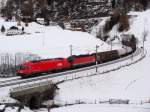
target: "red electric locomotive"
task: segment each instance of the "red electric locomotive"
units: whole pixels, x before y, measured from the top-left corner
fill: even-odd
[[[81,55],[77,56],[73,55],[75,56],[71,56],[67,58],[60,58],[48,59],[36,61],[32,61],[26,62],[23,64],[22,64],[21,68],[17,71],[17,75],[21,76],[23,78],[34,76],[38,76],[39,74],[46,73],[55,72],[68,69],[72,69],[82,67],[88,66],[95,63],[95,56],[93,55]]]
[[[17,71],[17,75],[21,76],[23,78],[32,76],[36,76],[42,73],[48,73],[61,70],[70,68],[70,64],[67,59],[68,58],[56,58],[52,59],[48,59],[35,61],[33,61],[26,62],[20,66],[22,67]]]
[[[95,62],[95,55],[91,54],[93,55],[87,55],[89,54],[85,55],[79,55],[77,56],[75,55],[68,57],[68,61],[71,63],[71,67],[74,68],[76,68],[84,66],[85,67],[86,66],[93,65]]]

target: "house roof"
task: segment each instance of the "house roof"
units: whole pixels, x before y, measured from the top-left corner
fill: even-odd
[[[18,30],[18,27],[14,26],[10,27],[10,31],[11,30],[13,29]]]

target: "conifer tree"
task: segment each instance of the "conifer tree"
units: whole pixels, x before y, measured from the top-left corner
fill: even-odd
[[[110,1],[112,2],[112,8],[115,9],[116,7],[116,1],[114,0]]]
[[[5,28],[2,24],[1,31],[3,34],[5,32]]]

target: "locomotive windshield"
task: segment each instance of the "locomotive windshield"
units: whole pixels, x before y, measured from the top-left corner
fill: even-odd
[[[29,67],[25,65],[21,65],[20,68],[20,70],[28,69]]]

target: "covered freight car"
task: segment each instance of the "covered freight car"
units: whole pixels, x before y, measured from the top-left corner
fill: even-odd
[[[114,50],[110,51],[100,52],[96,54],[96,58],[98,63],[103,63],[114,60],[120,58],[119,54],[117,50]]]

